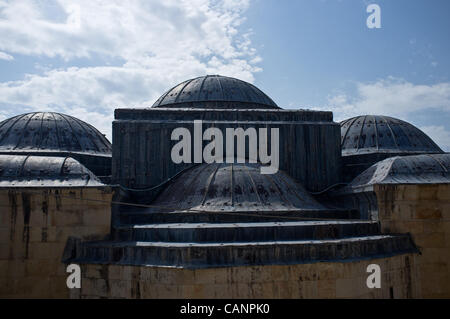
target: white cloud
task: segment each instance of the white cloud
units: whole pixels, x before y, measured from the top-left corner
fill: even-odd
[[[422,130],[433,139],[435,143],[439,145],[444,151],[449,152],[450,152],[450,130],[449,130],[443,126],[425,126],[419,128]]]
[[[3,60],[10,61],[14,60],[14,57],[6,53],[0,51],[0,60]]]
[[[89,56],[93,53],[122,58],[127,61],[134,60],[142,61],[147,56],[188,56],[193,53],[204,56],[214,53],[218,53],[225,58],[235,58],[243,55],[233,45],[232,37],[237,33],[236,28],[242,20],[240,14],[248,5],[248,1],[227,1],[213,5],[214,1],[202,0],[188,0],[184,1],[170,0],[165,1],[153,0],[112,1],[88,0],[74,2],[69,0],[49,1],[3,1],[0,7],[0,31],[1,35],[0,48],[14,52],[31,55],[60,56],[67,59]],[[47,12],[60,10],[62,21],[53,21]]]
[[[341,121],[348,118],[356,116],[369,114],[374,115],[384,115],[396,117],[404,120],[417,122],[418,114],[438,114],[442,118],[450,118],[450,83],[446,82],[429,85],[420,85],[411,83],[404,80],[390,77],[371,83],[356,83],[356,92],[352,94],[346,93],[339,93],[329,97],[328,102],[329,106],[318,109],[329,110],[333,110],[335,121]],[[419,127],[426,133],[445,151],[450,151],[450,126],[428,126],[424,125]]]
[[[450,113],[450,83],[446,82],[429,85],[419,85],[411,83],[401,79],[396,79],[391,77],[377,81],[373,83],[356,83],[356,93],[351,95],[344,93],[337,94],[329,97],[328,101],[331,109],[335,112],[337,121],[353,116],[365,114],[374,114],[395,116],[404,118],[409,117],[414,113],[429,110],[439,111],[447,113]]]
[[[11,108],[14,115],[23,109],[61,111],[77,116],[81,114],[91,123],[98,122],[104,132],[111,136],[110,128],[114,108],[151,106],[158,96],[175,84],[191,77],[206,74],[220,74],[237,77],[252,82],[254,73],[261,70],[256,64],[261,60],[252,46],[248,32],[241,33],[239,27],[244,20],[244,12],[249,5],[248,1],[182,0],[159,1],[155,0],[107,1],[92,0],[78,1],[58,0],[50,1],[0,0],[0,50],[23,55],[50,59],[59,57],[69,62],[81,57],[105,61],[113,59],[123,63],[118,66],[110,66],[106,63],[88,67],[78,65],[65,69],[50,69],[39,75],[29,74],[23,80],[0,83],[0,106]]]

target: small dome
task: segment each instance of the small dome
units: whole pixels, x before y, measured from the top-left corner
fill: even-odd
[[[443,151],[434,143],[432,139],[419,129],[411,124],[401,120],[390,117],[384,116],[365,115],[352,118],[341,122],[341,143],[343,156],[358,155],[376,153],[408,154],[431,153],[443,153]]]
[[[392,157],[376,163],[354,179],[349,186],[351,188],[357,188],[377,184],[425,184],[450,183],[450,154],[428,154],[424,155],[402,156]]]
[[[40,155],[47,152],[62,152],[79,153],[91,155],[102,155],[111,156],[112,150],[111,143],[94,127],[78,119],[71,116],[52,112],[36,112],[19,115],[0,122],[0,153],[24,153],[29,154],[37,151]]]
[[[227,211],[231,212],[274,211],[325,210],[327,209],[313,199],[305,189],[282,171],[272,175],[266,175],[260,174],[260,164],[227,164],[203,164],[190,169],[175,179],[158,197],[152,205],[158,206],[171,207],[178,211],[190,210],[203,211]]]
[[[234,78],[217,75],[208,75],[185,81],[179,84],[164,94],[154,103],[153,107],[176,108],[192,107],[199,108],[207,108],[214,109],[219,108],[238,109],[279,109],[279,107],[263,92],[251,84]]]
[[[0,187],[52,187],[99,186],[103,185],[95,175],[85,167],[73,158],[67,157],[26,156],[14,155],[0,155]]]

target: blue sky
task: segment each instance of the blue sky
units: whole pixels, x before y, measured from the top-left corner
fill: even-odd
[[[205,74],[219,74],[236,77],[254,83],[285,108],[308,108],[333,111],[337,121],[361,114],[378,114],[389,115],[407,120],[424,130],[445,150],[450,151],[450,18],[450,0],[374,0],[255,0],[245,1],[229,0],[151,1],[76,1],[56,0],[12,1],[0,0],[0,119],[27,111],[40,110],[58,111],[74,115],[94,125],[110,137],[114,109],[118,107],[148,107],[167,89],[186,79]],[[382,29],[368,29],[366,8],[371,2],[381,6]]]

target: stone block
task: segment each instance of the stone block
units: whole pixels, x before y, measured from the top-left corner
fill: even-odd
[[[105,268],[110,266],[106,265],[98,265],[90,264],[92,265],[87,265],[87,267],[83,269],[82,270],[82,276],[86,278],[93,279],[106,279],[105,276]]]
[[[110,292],[109,287],[110,289],[109,282],[103,279],[92,279],[94,278],[87,280],[91,282],[92,282],[92,286],[94,293],[95,291],[94,295],[97,295],[101,297],[108,297],[110,296]],[[84,283],[85,282],[82,282],[82,286]]]
[[[251,298],[250,287],[248,284],[240,283],[239,283],[236,282],[232,284],[232,298],[235,299],[246,299]]]
[[[108,279],[109,291],[109,297],[114,298],[131,298],[131,286],[132,282],[126,280],[116,279]]]
[[[81,289],[69,289],[67,286],[66,282],[67,278],[65,277],[52,277],[50,281],[50,287],[49,292],[50,298],[59,298],[57,299],[65,298],[69,298],[71,293],[71,291],[76,290],[74,291],[78,291]]]
[[[254,283],[272,282],[272,276],[271,267],[272,266],[268,265],[266,266],[258,266],[246,267],[245,271],[249,271],[249,276],[245,282]],[[239,268],[241,267],[236,267]]]
[[[184,294],[180,294],[182,287],[188,287],[186,286],[180,286],[164,284],[160,285],[156,284],[152,286],[154,291],[153,295],[156,296],[152,298],[163,299],[171,299],[182,298],[180,297]]]
[[[422,274],[424,279],[426,279],[422,281],[422,293],[424,298],[429,298],[431,295],[445,293],[450,293],[450,275],[446,272],[435,271],[430,273],[427,272],[426,275]]]
[[[264,294],[263,285],[260,283],[251,283],[250,286],[250,296],[248,296],[248,298],[255,299],[260,299],[264,298]]]
[[[390,232],[397,233],[404,233],[419,234],[423,232],[424,230],[424,226],[423,221],[405,220],[397,220],[392,223],[390,228]]]
[[[10,242],[10,231],[9,227],[1,227],[0,230],[0,243],[1,243],[5,244]]]
[[[185,270],[185,277],[194,277],[195,284],[212,284],[214,283],[219,284],[223,284],[231,282],[231,272],[229,268],[210,268],[206,269],[197,269],[191,273],[190,273]],[[187,279],[191,282],[191,278],[184,278]],[[238,269],[235,270],[239,271]],[[238,268],[240,267],[235,267]]]
[[[441,221],[442,228],[443,230],[446,234],[450,234],[450,221]]]
[[[317,282],[317,286],[318,298],[327,299],[331,299],[336,298],[336,280],[330,279],[332,280],[320,280]]]
[[[327,280],[336,278],[336,265],[334,265],[330,263],[318,263],[317,266],[318,269],[317,274],[318,272],[317,280]]]
[[[11,260],[6,262],[6,271],[5,275],[10,278],[17,278],[15,279],[24,278],[26,275],[26,266],[27,262],[23,260]]]
[[[274,283],[272,282],[266,282],[261,284],[262,290],[262,299],[272,299],[277,298],[274,294]]]
[[[446,221],[450,221],[450,203],[446,202],[441,204],[442,208],[442,215],[444,220]]]
[[[56,273],[55,265],[53,261],[44,259],[31,259],[33,260],[28,260],[24,263],[25,265],[25,275],[28,276],[46,276],[55,275]]]
[[[419,190],[419,195],[418,200],[437,200],[438,198],[438,193],[439,185],[437,184],[423,184],[418,186]]]
[[[131,266],[123,266],[122,271],[122,278],[120,279],[131,281],[135,280],[139,280],[140,275],[139,272],[139,267]]]
[[[291,289],[292,293],[292,294],[290,298],[295,298],[295,299],[299,298],[304,299],[314,299],[318,298],[318,287],[317,282],[315,279],[314,281],[310,281],[294,282],[293,281],[289,282],[289,285],[293,288]]]
[[[8,260],[10,256],[9,257],[9,252],[10,244],[2,243],[0,243],[0,260]]]
[[[61,260],[62,255],[64,248],[64,243],[29,243],[29,259],[42,259]]]
[[[336,298],[354,298],[370,292],[366,284],[367,277],[358,277],[356,276],[353,278],[336,279]]]
[[[90,226],[104,226],[108,227],[110,226],[111,218],[111,213],[110,206],[105,205],[104,210],[96,209],[98,210],[89,209],[83,212],[82,221],[83,221],[83,225]]]
[[[443,200],[446,201],[450,200],[450,185],[446,184],[440,184],[436,187],[438,187],[437,197],[439,200]]]
[[[310,281],[317,280],[319,276],[318,274],[321,263],[315,263],[313,264],[308,264],[294,265],[290,266],[290,273],[292,276],[293,280],[304,281]]]
[[[155,298],[154,295],[154,290],[153,283],[146,281],[141,281],[143,280],[139,281],[140,293],[140,295],[142,299],[146,299]]]
[[[245,283],[250,282],[251,278],[251,267],[247,266],[243,266],[241,267],[234,267],[230,268],[230,278],[231,282],[236,283]]]
[[[219,299],[231,299],[232,297],[232,285],[228,284],[209,284],[205,285],[195,285],[194,288],[194,295],[197,296],[204,296],[201,298],[212,299],[210,298]],[[183,296],[183,298],[188,298],[191,296]]]
[[[419,185],[408,185],[402,189],[402,199],[405,200],[414,200],[412,201],[418,200],[421,193],[421,191]]]
[[[426,220],[433,219],[441,219],[442,217],[442,208],[436,205],[429,205],[422,203],[421,203],[417,205],[414,218],[419,219],[428,219]]]
[[[416,245],[422,248],[442,248],[446,246],[446,244],[445,233],[442,232],[438,233],[424,233],[412,236]]]
[[[294,285],[290,284],[290,281],[278,281],[273,283],[274,295],[279,297],[277,298],[288,299],[292,298],[293,293],[292,289],[293,289],[295,285],[300,285],[300,281],[294,281]]]
[[[66,226],[83,226],[83,207],[80,207],[80,205],[75,205],[71,206],[68,205],[63,211],[57,211],[52,221],[51,226],[63,227]]]
[[[425,264],[436,263],[445,262],[447,258],[447,253],[448,249],[442,248],[423,248],[421,252],[421,257],[420,255],[417,259],[417,264]]]
[[[10,262],[9,260],[0,260],[0,278],[3,277],[9,277],[8,274],[9,270],[9,266]]]
[[[68,298],[71,299],[81,299],[82,295],[81,297],[81,289],[69,289],[69,293]]]
[[[45,228],[32,226],[29,229],[29,242],[34,243],[40,243],[45,242],[45,240],[47,236],[47,231]]]
[[[108,278],[111,279],[121,279],[123,278],[122,273],[122,267],[124,266],[116,265],[108,265]],[[147,267],[140,267],[143,269],[140,271],[144,272]],[[140,275],[140,280],[146,279],[141,277]]]
[[[291,268],[288,266],[274,265],[270,267],[271,273],[271,280],[275,281],[273,282],[280,281],[287,281],[291,279]]]

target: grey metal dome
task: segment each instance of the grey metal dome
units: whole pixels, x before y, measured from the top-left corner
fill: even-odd
[[[37,152],[41,153],[46,152],[66,152],[81,153],[91,155],[104,155],[111,156],[112,150],[111,143],[96,129],[92,126],[78,119],[71,116],[52,112],[36,112],[19,115],[0,122],[0,153],[30,153]]]
[[[260,109],[280,109],[273,100],[255,86],[251,84],[234,78],[217,75],[208,75],[185,81],[174,87],[164,94],[154,103],[153,107],[176,108],[190,107],[201,108],[208,108],[212,109],[219,108]]]
[[[101,186],[103,185],[95,175],[84,166],[74,159],[69,157],[26,156],[14,155],[0,155],[0,187],[68,187]]]
[[[359,188],[376,184],[427,184],[450,183],[450,154],[426,154],[424,155],[402,156],[398,156],[386,159],[375,164],[354,179],[348,187],[353,188]]]
[[[203,211],[247,212],[258,211],[277,211],[326,210],[326,208],[316,201],[303,187],[282,171],[272,175],[266,175],[260,174],[260,164],[227,164],[205,164],[192,168],[175,179],[159,196],[152,205],[163,207],[172,207],[176,210]]]
[[[409,123],[392,117],[371,115],[364,115],[345,120],[341,122],[341,143],[343,156],[358,155],[376,153],[409,154],[432,153],[444,153],[435,142],[421,130]]]

